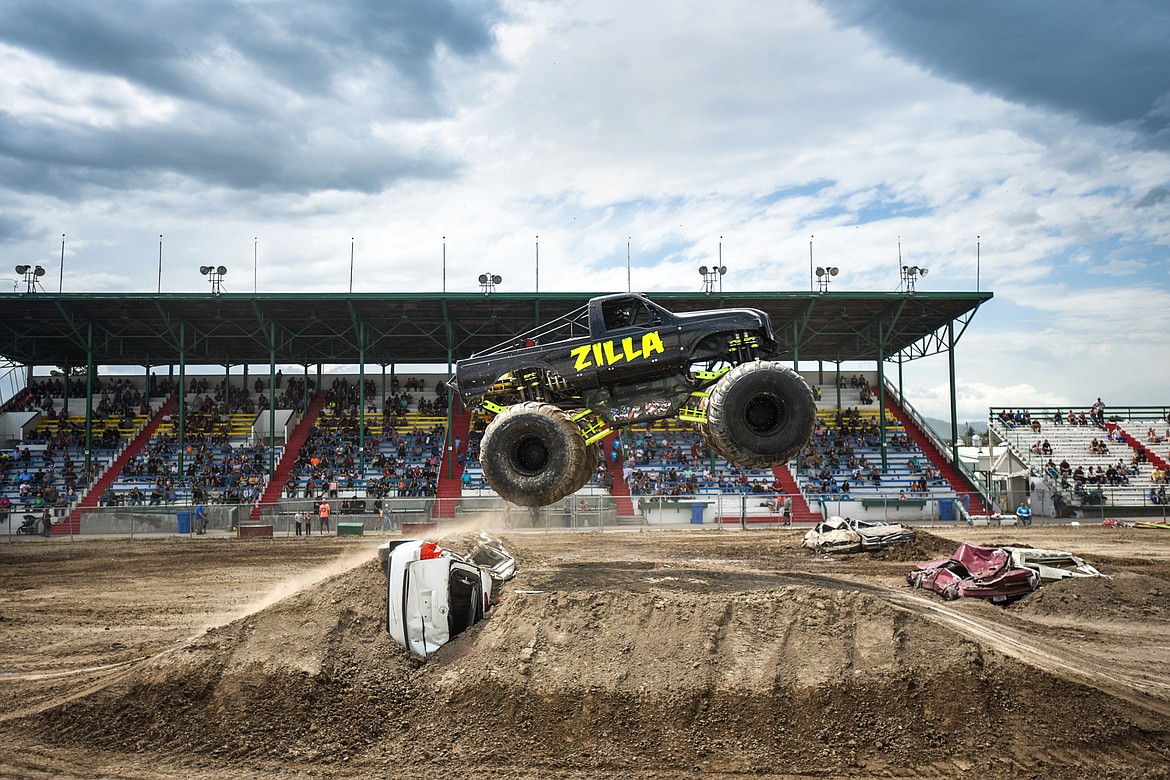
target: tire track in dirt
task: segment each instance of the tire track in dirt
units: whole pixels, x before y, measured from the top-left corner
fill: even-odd
[[[0,681],[10,680],[31,682],[64,679],[104,672],[108,673],[74,691],[56,696],[31,706],[0,714],[0,724],[36,715],[97,693],[126,679],[140,669],[185,649],[198,642],[208,631],[242,620],[325,580],[351,570],[369,561],[371,557],[369,547],[364,547],[360,551],[317,568],[278,582],[256,599],[221,619],[202,626],[199,631],[152,654],[114,664],[48,673],[40,672],[0,676]]]
[[[1170,718],[1170,683],[1142,678],[1119,669],[1103,669],[1098,660],[1085,657],[1068,648],[1057,649],[1050,644],[1040,644],[1025,632],[999,623],[965,614],[921,596],[889,588],[816,574],[784,573],[781,578],[826,588],[859,592],[875,597],[897,608],[945,626],[959,633],[980,645],[1073,683],[1085,685]]]

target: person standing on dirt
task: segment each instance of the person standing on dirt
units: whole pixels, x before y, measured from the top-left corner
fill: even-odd
[[[785,495],[782,505],[782,523],[786,526],[791,526],[792,522],[793,508],[793,504],[791,495]]]
[[[194,516],[197,535],[206,535],[208,521],[206,507],[202,504],[196,504]]]
[[[1019,506],[1016,511],[1017,518],[1020,525],[1025,526],[1030,526],[1032,523],[1032,514],[1030,509],[1024,501],[1021,501]]]
[[[47,505],[43,511],[41,519],[42,527],[42,536],[48,538],[51,534],[52,523],[50,510]]]
[[[298,509],[293,516],[295,527],[295,532],[296,536],[302,536],[302,529],[305,519],[305,511]]]
[[[331,508],[327,500],[323,497],[318,509],[319,527],[319,533],[323,534],[329,531],[329,521]]]

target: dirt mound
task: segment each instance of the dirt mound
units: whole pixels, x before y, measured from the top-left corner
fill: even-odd
[[[910,542],[894,545],[882,550],[875,551],[869,554],[875,560],[891,562],[903,562],[915,564],[928,561],[948,558],[955,550],[957,545],[952,541],[943,538],[921,529],[916,529],[915,538]]]
[[[137,754],[184,766],[227,766],[253,774],[359,777],[406,765],[431,778],[576,776],[621,777],[847,775],[944,777],[966,769],[984,776],[1078,777],[1089,764],[1104,778],[1142,768],[1164,777],[1170,750],[1159,719],[1124,701],[1012,660],[881,597],[881,588],[859,588],[818,573],[760,571],[756,564],[772,562],[767,543],[734,546],[733,557],[759,556],[744,568],[695,563],[693,553],[715,554],[710,540],[682,542],[682,559],[628,560],[612,553],[646,554],[639,544],[610,545],[605,559],[562,561],[553,542],[536,552],[513,542],[522,570],[490,617],[421,664],[390,643],[383,628],[385,581],[376,560],[317,584],[144,664],[116,683],[21,723],[47,746]],[[468,537],[443,539],[462,552]],[[919,549],[934,554],[929,533]]]
[[[1146,621],[1170,621],[1170,581],[1142,574],[1121,571],[1109,578],[1071,578],[1047,584],[1038,591],[1019,601],[1013,608],[1015,612],[1036,616],[1066,616],[1082,620],[1087,617],[1099,620],[1130,620],[1136,618]]]

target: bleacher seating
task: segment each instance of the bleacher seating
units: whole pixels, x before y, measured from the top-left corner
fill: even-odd
[[[1116,423],[1117,433],[1102,425],[1092,423],[1088,414],[1084,423],[1069,424],[1064,414],[1061,423],[1055,423],[1052,409],[1017,409],[1013,415],[994,413],[991,419],[991,428],[998,440],[1006,444],[1029,469],[1033,478],[1043,482],[1051,493],[1060,495],[1073,506],[1150,506],[1151,473],[1155,470],[1129,443],[1129,439],[1145,436],[1150,424],[1149,420],[1122,420]],[[1069,466],[1062,472],[1061,464]]]
[[[851,501],[878,500],[920,501],[954,498],[958,495],[941,473],[933,469],[930,459],[913,442],[900,422],[888,411],[885,422],[886,446],[885,468],[882,467],[881,431],[878,407],[864,404],[860,390],[851,387],[842,389],[842,410],[836,408],[836,386],[819,387],[818,420],[813,441],[800,458],[797,482],[807,500]]]

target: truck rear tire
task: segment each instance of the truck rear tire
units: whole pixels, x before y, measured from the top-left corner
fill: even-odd
[[[707,421],[700,429],[710,447],[736,465],[751,468],[765,468],[785,463],[798,454],[811,438],[816,419],[815,401],[808,386],[799,374],[776,362],[758,361],[736,366],[714,385],[705,401]]]
[[[502,498],[514,504],[529,507],[542,507],[553,503],[580,488],[588,479],[596,465],[596,449],[587,447],[578,427],[564,411],[550,404],[539,402],[524,402],[510,407],[501,413],[488,425],[480,446],[480,460],[486,480]],[[588,463],[591,448],[593,452],[593,464]]]

